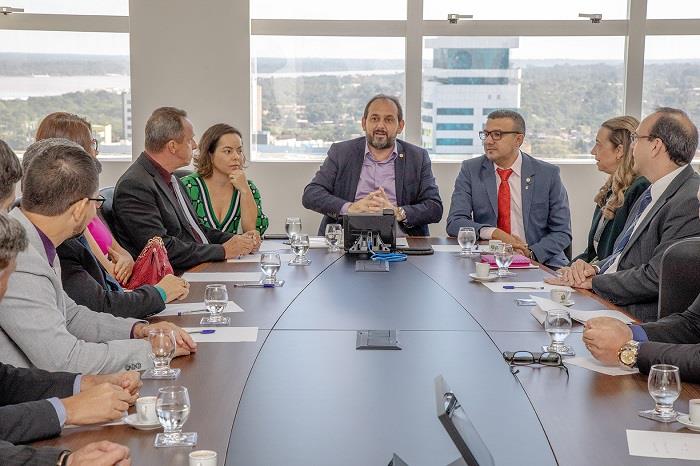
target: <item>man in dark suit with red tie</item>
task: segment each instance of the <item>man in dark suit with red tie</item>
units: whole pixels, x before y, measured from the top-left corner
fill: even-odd
[[[560,267],[569,263],[564,251],[571,243],[571,223],[568,197],[559,175],[559,167],[536,159],[520,150],[526,131],[524,119],[517,112],[509,110],[497,110],[489,114],[484,130],[480,132],[485,152],[483,156],[464,161],[456,181],[447,222],[447,233],[456,237],[461,227],[473,227],[481,240],[496,239],[513,245],[514,249],[534,260],[552,267]]]

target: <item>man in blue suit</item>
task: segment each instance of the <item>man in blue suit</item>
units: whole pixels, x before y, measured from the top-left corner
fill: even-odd
[[[361,125],[367,136],[332,144],[326,159],[312,180],[305,188],[302,199],[304,207],[325,215],[318,231],[320,235],[325,235],[325,226],[329,223],[336,223],[340,216],[350,213],[381,212],[385,208],[393,209],[399,226],[407,236],[429,236],[428,224],[439,222],[442,216],[443,208],[427,151],[421,148],[397,139],[404,127],[403,112],[399,101],[395,97],[380,94],[373,97],[365,107]]]
[[[497,110],[490,113],[483,131],[479,133],[484,145],[485,155],[464,161],[456,181],[447,222],[447,233],[451,236],[457,236],[460,227],[474,227],[480,239],[497,239],[510,244],[520,253],[548,266],[560,267],[569,263],[563,251],[571,244],[571,220],[567,193],[560,179],[558,167],[531,157],[520,150],[526,130],[524,119],[516,112],[508,110]]]

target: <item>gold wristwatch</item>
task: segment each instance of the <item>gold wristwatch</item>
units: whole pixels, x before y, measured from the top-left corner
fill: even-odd
[[[623,345],[618,352],[618,358],[621,364],[622,364],[629,368],[633,368],[636,367],[638,350],[639,346],[639,342],[634,340],[630,340]]]
[[[398,207],[397,211],[398,211],[397,221],[399,222],[403,222],[406,218],[406,213],[403,207]]]

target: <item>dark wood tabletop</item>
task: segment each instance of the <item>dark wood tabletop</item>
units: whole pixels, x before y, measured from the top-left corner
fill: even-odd
[[[474,269],[473,261],[445,251],[426,256],[411,256],[407,262],[391,264],[390,272],[354,273],[354,257],[311,248],[312,265],[304,267],[283,266],[278,276],[286,281],[283,287],[271,289],[235,288],[229,283],[229,297],[246,311],[229,314],[233,326],[256,326],[260,328],[256,343],[201,343],[196,355],[174,359],[172,365],[183,370],[176,382],[145,381],[141,395],[155,394],[158,387],[175,383],[189,387],[192,409],[184,430],[199,432],[197,449],[217,450],[220,464],[240,465],[387,464],[394,452],[411,465],[443,465],[459,456],[435,414],[433,380],[438,375],[444,375],[499,464],[573,465],[676,464],[672,462],[628,456],[625,429],[681,431],[681,424],[662,424],[639,417],[636,412],[653,406],[644,375],[607,376],[568,364],[569,376],[561,369],[549,367],[524,367],[514,376],[500,354],[505,350],[538,351],[549,339],[527,307],[516,306],[515,297],[527,297],[528,293],[495,293],[467,277]],[[65,429],[60,437],[36,444],[59,445],[74,449],[91,442],[105,439],[128,445],[135,465],[187,465],[190,448],[154,449],[154,431],[138,431],[122,424],[118,426]],[[356,351],[354,331],[363,329],[398,329],[400,351]],[[258,271],[257,264],[224,262],[199,266],[197,272]],[[613,308],[587,291],[572,294],[578,310]],[[700,397],[700,386],[685,383],[675,408],[686,412],[688,399]],[[520,270],[511,281],[540,281],[548,270]],[[410,238],[410,245],[457,244],[452,238]],[[588,354],[580,339],[581,326],[576,326],[568,340],[580,356]],[[192,283],[187,302],[202,301],[205,283]],[[197,326],[201,315],[165,318],[184,326]]]

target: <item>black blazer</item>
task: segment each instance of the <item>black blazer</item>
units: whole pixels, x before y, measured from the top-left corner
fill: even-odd
[[[586,250],[572,261],[579,259],[590,262],[595,259],[602,260],[611,255],[614,249],[614,244],[618,236],[624,231],[624,227],[631,208],[639,197],[650,185],[649,181],[643,176],[638,176],[627,189],[624,194],[624,200],[623,205],[616,210],[614,218],[606,223],[599,241],[598,248],[595,248],[593,243],[595,234],[602,215],[602,211],[600,207],[596,205],[588,238],[588,244]]]
[[[59,435],[62,430],[55,410],[47,399],[52,397],[65,398],[73,395],[73,385],[77,374],[58,372],[49,372],[37,369],[16,368],[12,366],[0,363],[0,440],[15,443],[29,442]],[[14,464],[8,461],[4,462],[3,449],[0,445],[0,464]]]
[[[121,245],[136,258],[151,238],[158,235],[163,239],[171,264],[178,273],[204,262],[225,260],[225,253],[222,244],[234,235],[205,227],[200,222],[199,226],[211,244],[197,243],[179,203],[176,198],[146,154],[142,153],[120,178],[115,187],[113,203],[113,210],[115,233]],[[177,186],[185,200],[190,199],[179,180]],[[193,218],[198,221],[192,206],[187,201],[187,206]]]
[[[57,249],[61,267],[61,278],[64,291],[78,304],[83,305],[97,312],[105,312],[120,317],[129,317],[141,319],[161,311],[165,308],[165,304],[158,291],[154,286],[146,285],[129,292],[113,290],[105,280],[106,273],[92,253],[79,239],[75,238],[64,242]]]
[[[686,311],[666,316],[656,322],[641,325],[650,340],[640,345],[637,363],[641,372],[648,373],[651,365],[660,363],[676,365],[679,369],[681,378],[684,382],[691,382],[696,383],[700,382],[700,297],[699,295]]]
[[[428,224],[440,222],[443,211],[443,207],[438,188],[432,172],[430,159],[426,150],[397,139],[397,150],[399,155],[394,162],[397,205],[404,208],[407,219],[399,225],[408,236],[429,236]],[[361,137],[352,140],[335,143],[330,147],[327,157],[313,179],[305,188],[302,199],[303,206],[324,215],[319,231],[319,235],[325,235],[325,224],[337,222],[342,206],[347,202],[354,202],[365,154],[366,138]]]

